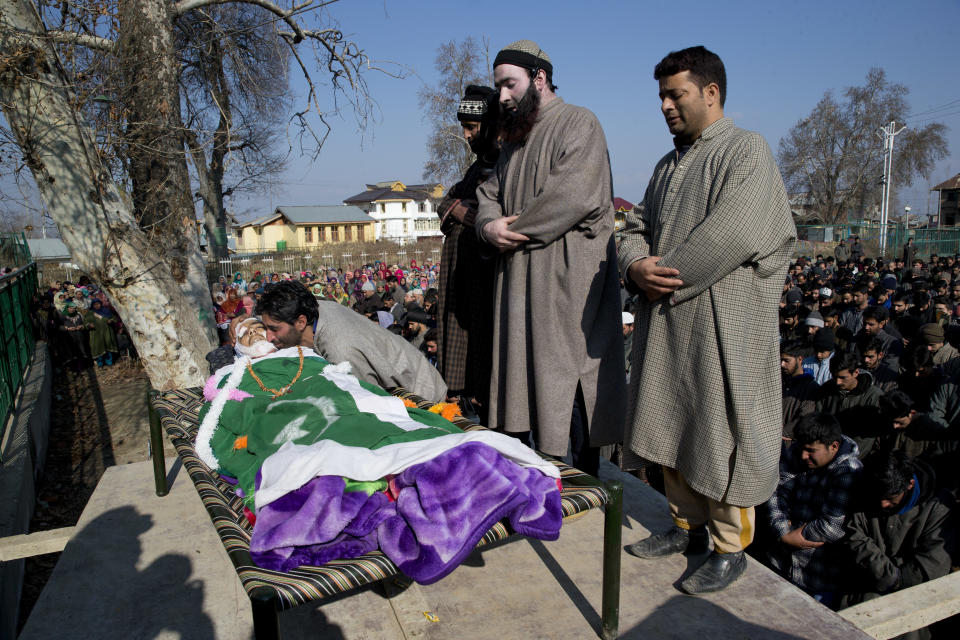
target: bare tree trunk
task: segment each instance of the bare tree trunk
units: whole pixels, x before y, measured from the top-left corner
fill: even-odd
[[[226,157],[229,151],[232,126],[232,111],[229,87],[223,65],[223,52],[215,35],[206,41],[206,54],[211,74],[210,91],[219,109],[219,122],[213,137],[213,143],[208,164],[204,148],[196,141],[196,136],[191,130],[186,132],[186,143],[190,151],[194,166],[198,175],[199,193],[203,202],[204,224],[207,235],[207,258],[215,264],[228,258],[228,249],[226,237],[227,213],[224,204],[224,177]],[[206,21],[199,24],[212,26]]]
[[[182,184],[173,168],[154,164],[136,169],[144,174],[135,197],[143,204],[145,221],[156,233],[148,234],[141,230],[130,206],[97,154],[92,135],[74,107],[71,82],[58,61],[33,4],[28,0],[0,0],[0,101],[7,120],[45,202],[78,266],[100,282],[125,322],[154,388],[167,389],[202,384],[207,368],[204,356],[215,343],[209,294],[196,242],[192,206],[185,207],[176,195]],[[178,115],[179,104],[159,95],[156,109]],[[144,15],[164,5],[156,0],[151,7],[137,5]],[[158,134],[146,129],[141,140],[146,141]],[[171,156],[184,162],[182,148]],[[143,37],[158,46],[146,32]]]
[[[210,295],[206,283],[206,267],[199,253],[197,229],[183,142],[176,60],[173,43],[170,4],[164,0],[120,0],[118,7],[119,34],[118,55],[123,72],[122,102],[127,111],[128,172],[132,186],[133,208],[141,226],[150,237],[163,238],[161,243],[173,276],[181,283],[187,296],[194,299],[199,308],[210,306]]]

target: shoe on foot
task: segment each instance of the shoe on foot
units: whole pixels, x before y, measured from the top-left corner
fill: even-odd
[[[678,553],[688,552],[692,554],[703,553],[708,547],[709,536],[705,527],[702,526],[690,531],[674,525],[671,529],[665,532],[653,535],[636,543],[629,545],[624,549],[629,553],[637,557],[648,559],[664,557]]]
[[[696,571],[680,583],[680,589],[688,594],[694,595],[719,591],[725,588],[740,577],[746,570],[747,562],[743,551],[731,553],[718,553],[714,551]]]

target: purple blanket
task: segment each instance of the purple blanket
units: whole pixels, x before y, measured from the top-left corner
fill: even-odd
[[[546,540],[556,540],[563,516],[556,481],[533,469],[520,468],[483,443],[471,442],[444,453],[427,462],[409,468],[393,480],[398,490],[397,502],[392,502],[382,493],[345,492],[343,477],[319,476],[297,490],[259,509],[251,540],[251,554],[256,565],[284,572],[301,565],[321,565],[332,560],[355,558],[379,547],[406,575],[423,584],[433,583],[447,575],[468,555],[491,526],[505,517],[517,533]]]

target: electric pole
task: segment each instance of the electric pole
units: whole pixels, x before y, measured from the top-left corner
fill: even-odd
[[[887,226],[889,215],[889,200],[892,178],[894,138],[904,130],[905,126],[897,129],[895,121],[891,121],[888,125],[880,128],[881,133],[884,143],[884,161],[882,183],[881,219],[880,256],[884,258],[887,244]]]

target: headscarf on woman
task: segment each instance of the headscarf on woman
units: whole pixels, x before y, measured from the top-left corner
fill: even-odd
[[[341,305],[349,307],[351,303],[350,302],[350,298],[344,290],[342,286],[338,280],[334,285],[333,295],[333,299]]]
[[[109,321],[98,312],[102,309],[102,303],[98,300],[93,300],[90,308],[82,313],[84,321],[88,326],[92,325],[88,333],[90,357],[94,359],[98,366],[109,365],[113,364],[113,354],[119,351],[115,333],[110,325]]]
[[[63,291],[58,291],[55,295],[53,299],[53,303],[55,308],[59,313],[64,314],[66,313],[66,305],[69,300],[67,293]]]
[[[105,304],[98,298],[91,303],[91,310],[99,316],[109,322],[112,320],[117,320],[118,316],[109,304]]]
[[[241,298],[238,296],[237,291],[234,287],[228,287],[226,294],[226,298],[220,305],[223,312],[230,318],[235,317],[238,313],[238,309],[242,302]]]

